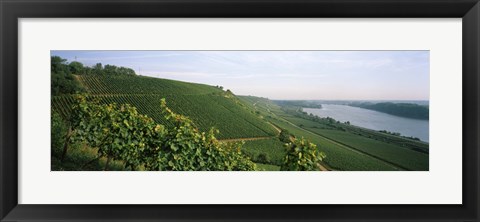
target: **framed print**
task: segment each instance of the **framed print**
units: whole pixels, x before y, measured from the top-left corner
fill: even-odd
[[[44,1],[2,1],[1,111],[1,198],[0,213],[2,221],[95,220],[167,221],[186,220],[358,221],[363,220],[409,221],[478,221],[478,161],[478,48],[479,6],[477,1],[280,1],[257,2],[213,1]]]

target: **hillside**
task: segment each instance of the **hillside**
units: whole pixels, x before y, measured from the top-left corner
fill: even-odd
[[[429,107],[427,106],[410,103],[395,103],[389,102],[375,103],[371,103],[368,102],[364,103],[356,103],[348,104],[351,106],[363,108],[377,111],[386,113],[397,116],[416,119],[427,120],[429,119]]]
[[[86,89],[88,97],[93,97],[98,99],[103,103],[127,103],[137,107],[140,113],[145,114],[151,117],[158,123],[167,125],[172,123],[165,119],[163,114],[159,112],[160,100],[166,97],[167,104],[173,111],[191,118],[198,126],[203,131],[208,131],[212,126],[220,131],[218,138],[223,139],[241,138],[264,137],[274,136],[277,132],[272,126],[255,115],[253,111],[246,106],[234,95],[229,91],[225,91],[214,86],[141,76],[121,75],[100,76],[98,75],[79,75],[74,78]],[[52,96],[52,106],[57,110],[64,115],[69,112],[67,108],[72,101],[69,95]]]
[[[172,124],[160,111],[160,102],[162,98],[166,98],[167,104],[173,111],[189,117],[193,120],[202,131],[208,131],[212,126],[220,131],[218,138],[222,140],[233,141],[243,140],[246,142],[241,150],[263,169],[278,170],[282,163],[285,152],[284,143],[279,135],[283,131],[296,138],[305,138],[316,144],[321,151],[327,154],[322,169],[338,170],[428,170],[428,144],[418,142],[378,132],[367,130],[337,122],[332,119],[323,119],[307,115],[287,104],[278,104],[266,98],[251,96],[235,96],[230,90],[225,91],[218,87],[201,84],[149,77],[128,75],[75,75],[75,79],[85,90],[88,97],[97,99],[102,103],[130,104],[136,107],[139,112],[153,118],[155,122],[166,125]],[[52,96],[52,107],[63,115],[67,115],[73,100],[71,95]]]

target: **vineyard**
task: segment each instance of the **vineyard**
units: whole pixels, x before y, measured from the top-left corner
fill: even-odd
[[[259,140],[250,141],[246,141],[241,150],[250,157],[254,162],[267,164],[274,165],[281,165],[284,157],[285,153],[284,143],[280,141],[276,138]]]
[[[312,128],[310,131],[317,133],[340,143],[381,159],[392,163],[406,169],[413,170],[427,170],[429,160],[427,154],[396,146],[397,145],[382,142],[340,131],[336,130],[327,130]]]
[[[97,99],[102,103],[107,104],[111,103],[124,104],[130,104],[136,107],[140,113],[144,114],[152,118],[158,123],[166,125],[171,125],[172,123],[164,117],[159,108],[161,99],[165,98],[170,108],[177,113],[190,117],[202,131],[207,131],[213,127],[220,131],[218,138],[221,139],[242,138],[271,136],[275,135],[275,129],[270,125],[261,120],[246,108],[235,104],[239,102],[233,98],[226,97],[222,90],[215,87],[199,84],[194,84],[169,80],[144,77],[128,76],[113,76],[107,77],[103,76],[99,77],[93,76],[80,76],[81,83],[88,89],[90,99]],[[52,107],[64,116],[68,114],[73,99],[69,95],[52,97]],[[136,93],[125,93],[130,90]],[[151,90],[147,95],[148,90]]]
[[[137,76],[133,69],[98,63],[90,67],[78,62],[70,62],[57,56],[51,56],[51,114],[52,170],[178,170],[182,171],[199,170],[233,170],[237,171],[264,170],[325,170],[320,163],[326,155],[312,143],[303,139],[288,138],[289,135],[265,119],[268,114],[265,110],[259,111],[257,106],[221,86],[215,86],[142,76]]]
[[[172,112],[184,116],[191,121],[192,127],[206,133],[212,128],[218,129],[218,134],[214,135],[222,146],[229,146],[227,142],[244,140],[243,145],[237,149],[257,165],[259,170],[307,170],[316,168],[316,164],[306,164],[299,168],[300,162],[295,159],[311,153],[312,158],[322,162],[323,170],[374,171],[417,170],[429,170],[428,144],[410,139],[343,124],[331,119],[316,119],[301,112],[301,108],[290,105],[279,105],[266,98],[250,96],[236,96],[229,90],[223,90],[223,87],[141,76],[131,75],[97,75],[75,75],[74,79],[84,90],[84,99],[103,108],[116,104],[128,104],[151,121],[171,129],[178,125],[175,119],[169,118],[162,110],[163,98]],[[75,102],[75,94],[64,93],[52,95],[51,106],[54,112],[66,119],[72,113],[72,106]],[[296,149],[296,145],[286,145],[289,139],[298,142],[297,146],[304,147],[304,151]],[[285,166],[286,157],[293,159],[296,164]],[[175,135],[181,137],[183,133]]]
[[[328,156],[324,161],[327,165],[333,169],[337,170],[360,171],[376,171],[385,170],[390,171],[398,169],[382,161],[347,148],[341,145],[325,139],[311,132],[305,130],[289,123],[284,120],[273,118],[266,118],[279,127],[287,130],[297,137],[304,137],[317,145],[319,149],[323,151]]]
[[[196,95],[216,93],[220,93],[223,91],[219,88],[207,85],[194,83],[190,83],[172,80],[141,76],[132,76],[120,75],[116,76],[112,75],[79,75],[78,78],[86,88],[90,94],[102,95],[107,94],[150,94],[165,95],[169,94],[174,95]]]

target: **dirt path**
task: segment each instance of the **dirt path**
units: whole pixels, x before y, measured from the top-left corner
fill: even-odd
[[[279,135],[281,131],[282,130],[270,122],[269,121],[265,121],[274,128],[278,133]],[[257,110],[258,110],[256,106],[257,103],[261,101],[259,100],[254,103],[253,104],[253,105],[256,111]],[[276,114],[274,114],[268,110],[268,112],[274,115]]]
[[[73,74],[73,76],[78,83],[84,88],[88,90],[90,89],[85,85],[83,81],[82,82],[79,75],[77,75]]]
[[[275,127],[275,129],[279,134],[281,131],[282,130],[270,122],[269,121],[265,121],[272,126],[274,129]]]
[[[326,167],[321,164],[318,164],[319,167],[321,171],[332,171],[326,168]]]

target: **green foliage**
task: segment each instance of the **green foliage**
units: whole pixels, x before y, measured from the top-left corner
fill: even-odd
[[[71,74],[70,70],[66,63],[67,60],[62,58],[58,56],[52,56],[51,59],[51,72],[54,73],[60,73]]]
[[[69,66],[69,69],[71,73],[79,75],[84,74],[85,70],[85,69],[82,63],[75,61],[71,62],[70,62],[68,66]]]
[[[98,148],[98,155],[124,161],[127,167],[134,169],[142,164],[140,156],[153,133],[162,133],[162,127],[156,124],[152,119],[138,113],[135,107],[128,104],[116,105],[118,104],[99,105],[92,102],[87,102],[85,97],[78,96],[78,102],[74,108],[74,117],[77,121],[73,121],[74,133],[73,141],[84,141],[91,147]]]
[[[73,141],[85,141],[88,146],[98,148],[98,156],[125,162],[125,166],[133,170],[142,167],[146,170],[178,170],[182,171],[193,170],[255,170],[257,166],[241,153],[241,144],[230,143],[224,144],[219,142],[215,137],[213,128],[207,133],[199,131],[189,118],[172,112],[166,105],[165,100],[162,100],[161,109],[167,119],[172,119],[174,126],[168,128],[156,123],[150,118],[137,112],[136,108],[127,104],[118,105],[114,104],[101,105],[87,100],[84,96],[79,96],[72,115],[79,121],[74,121],[74,132]]]
[[[279,135],[279,140],[285,143],[287,143],[291,142],[294,137],[288,130],[282,129]]]
[[[273,138],[269,139],[265,139],[245,141],[244,146],[243,144],[242,149],[246,155],[247,155],[251,158],[253,162],[258,163],[262,163],[276,165],[282,165],[285,154],[284,142],[279,141],[277,138]]]
[[[286,144],[287,153],[284,160],[284,164],[281,166],[281,170],[298,171],[315,171],[320,169],[319,166],[320,162],[327,156],[323,152],[319,152],[316,145],[303,138],[299,140],[295,139],[291,142]]]
[[[112,65],[105,65],[103,69],[103,73],[101,74],[108,75],[129,75],[133,76],[136,75],[135,71],[132,69],[124,67],[119,67]]]
[[[82,87],[75,81],[73,76],[68,65],[66,64],[66,60],[61,58],[57,56],[51,56],[51,95],[71,94],[83,91]]]
[[[52,155],[57,156],[55,157],[60,158],[61,156],[62,149],[66,141],[67,130],[68,130],[67,126],[61,117],[58,113],[52,110],[51,115],[51,141]]]
[[[270,159],[268,155],[269,154],[261,153],[257,156],[257,161],[261,163],[270,163]]]

